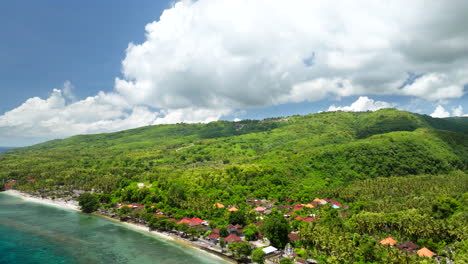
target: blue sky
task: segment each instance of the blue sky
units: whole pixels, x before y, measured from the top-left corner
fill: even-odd
[[[361,111],[390,107],[441,117],[468,115],[468,55],[465,11],[468,7],[464,1],[451,0],[440,6],[426,5],[424,1],[416,0],[408,6],[403,0],[384,5],[375,5],[369,0],[352,3],[340,0],[297,1],[294,6],[278,0],[237,1],[221,0],[178,1],[130,0],[90,1],[15,0],[3,1],[0,5],[0,140],[0,146],[21,146],[79,134],[109,132],[155,124],[185,122],[208,122],[216,120],[257,119],[332,110]],[[418,12],[424,6],[425,13]]]
[[[60,88],[65,81],[69,80],[78,88],[74,91],[79,98],[95,95],[99,90],[112,90],[114,78],[120,74],[121,62],[125,55],[125,50],[129,42],[144,42],[146,24],[158,19],[162,11],[170,6],[169,1],[140,0],[136,1],[123,0],[103,1],[67,1],[45,0],[41,1],[27,0],[16,0],[0,2],[0,30],[2,37],[0,44],[0,81],[1,97],[0,112],[3,113],[16,107],[30,97],[37,96],[44,98],[48,97],[53,88]]]

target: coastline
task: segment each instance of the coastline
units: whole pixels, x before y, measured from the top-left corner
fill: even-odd
[[[63,200],[59,199],[52,200],[52,199],[36,197],[26,193],[15,190],[8,190],[3,192],[3,193],[20,198],[26,201],[52,206],[59,207],[63,209],[73,210],[76,211],[80,211],[80,207],[79,207],[77,202],[75,201],[67,202]]]
[[[225,255],[207,248],[205,248],[185,240],[179,237],[168,234],[163,232],[155,231],[150,231],[148,227],[140,224],[129,222],[123,222],[105,215],[100,214],[96,213],[93,213],[94,216],[102,217],[126,227],[126,228],[133,229],[144,232],[158,238],[160,238],[174,242],[184,246],[190,247],[198,250],[203,253],[219,259],[221,259],[229,263],[239,263],[231,258]]]
[[[229,263],[239,263],[228,257],[216,252],[209,249],[204,248],[200,246],[185,240],[181,238],[157,231],[150,231],[148,227],[140,224],[129,222],[123,222],[105,215],[97,213],[93,213],[93,215],[104,218],[111,221],[119,224],[129,229],[136,229],[137,231],[141,231],[151,235],[157,238],[168,240],[189,247],[196,249],[205,254],[209,254],[211,256],[215,258],[221,259]],[[81,212],[81,211],[76,201],[70,202],[66,202],[60,199],[54,200],[45,198],[41,198],[22,192],[15,190],[8,190],[3,192],[8,195],[17,197],[26,201],[51,206],[58,207],[62,209],[71,210]]]

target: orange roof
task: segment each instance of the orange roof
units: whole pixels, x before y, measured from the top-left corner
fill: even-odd
[[[225,206],[223,204],[219,203],[215,203],[214,206],[218,208],[225,208]]]
[[[233,212],[233,211],[237,211],[239,210],[235,207],[231,207],[231,209],[230,207],[228,211]]]
[[[316,203],[324,204],[328,202],[324,199],[316,198],[312,201],[314,202],[318,202]]]
[[[436,255],[435,253],[424,247],[424,248],[421,249],[417,251],[417,254],[422,257],[427,257],[431,258]]]
[[[308,208],[314,208],[314,205],[313,205],[309,203],[310,204],[304,204],[303,206],[307,207]]]
[[[392,246],[396,244],[396,242],[393,238],[389,237],[386,238],[380,241],[380,244],[385,245],[390,245]]]

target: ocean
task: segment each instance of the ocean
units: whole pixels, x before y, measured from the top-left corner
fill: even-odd
[[[148,263],[179,264],[185,263],[190,264],[204,263],[211,264],[223,264],[227,262],[190,247],[182,245],[172,241],[158,238],[144,232],[128,228],[119,223],[96,216],[87,215],[74,211],[25,201],[20,198],[0,192],[0,263],[30,264],[83,263],[89,264],[98,263],[135,263],[144,264]]]
[[[0,153],[4,152],[8,150],[13,149],[13,147],[0,147]]]

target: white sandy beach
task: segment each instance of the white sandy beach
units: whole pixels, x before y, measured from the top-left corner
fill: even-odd
[[[26,193],[23,193],[19,191],[15,190],[8,190],[3,193],[5,193],[9,195],[15,196],[27,201],[32,202],[53,206],[59,207],[64,209],[68,209],[78,211],[80,210],[79,206],[77,201],[72,201],[66,202],[62,200],[58,199],[54,200],[50,199],[45,199],[37,197],[32,196]]]

